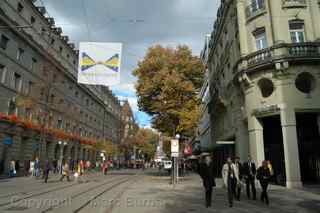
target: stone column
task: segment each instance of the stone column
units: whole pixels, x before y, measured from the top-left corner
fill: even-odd
[[[293,109],[287,108],[283,108],[285,109],[281,109],[281,122],[283,138],[284,152],[285,161],[286,175],[286,184],[288,188],[298,188],[302,187],[300,171],[300,167],[299,154],[297,134],[295,113]]]
[[[242,161],[245,161],[247,159],[249,152],[249,140],[248,127],[245,122],[241,119],[239,119],[237,123],[238,123],[238,127],[236,131],[236,142],[235,140],[236,155],[238,155]]]
[[[248,118],[249,130],[249,146],[250,154],[252,158],[257,165],[260,165],[263,160],[265,160],[264,146],[263,131],[263,127],[262,125],[257,118],[252,116],[253,117]]]
[[[241,56],[247,55],[249,51],[248,46],[248,38],[247,33],[246,18],[245,11],[246,5],[246,1],[244,0],[238,0],[237,3],[238,24],[239,32],[240,46],[240,50]]]

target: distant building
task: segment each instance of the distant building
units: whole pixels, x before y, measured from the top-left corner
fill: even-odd
[[[42,161],[47,158],[51,160],[60,158],[77,160],[81,159],[94,161],[99,158],[93,145],[88,144],[97,141],[110,140],[117,143],[120,141],[121,107],[120,103],[107,87],[81,85],[77,84],[78,51],[74,49],[75,45],[69,42],[68,36],[62,34],[62,29],[56,26],[53,18],[46,17],[46,9],[42,7],[36,7],[32,0],[12,0],[8,1],[0,1],[0,125],[0,160],[1,172],[6,171],[9,160],[19,160],[22,166],[24,161],[40,157]]]
[[[222,162],[229,156],[239,155],[244,162],[250,154],[259,166],[264,159],[271,160],[274,168],[278,183],[284,183],[288,188],[301,187],[303,183],[320,182],[320,115],[320,77],[319,73],[320,65],[320,26],[318,22],[320,18],[320,1],[310,0],[223,0],[217,14],[217,19],[214,24],[209,45],[207,64],[208,72],[207,80],[209,85],[211,98],[208,106],[210,115],[211,141],[217,159]]]

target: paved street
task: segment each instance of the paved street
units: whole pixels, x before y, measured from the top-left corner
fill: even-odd
[[[221,181],[217,179],[218,185],[214,192],[213,201],[213,207],[209,209],[204,208],[204,197],[200,178],[195,174],[191,174],[181,179],[179,184],[174,187],[169,184],[169,177],[161,175],[155,170],[149,170],[144,172],[133,170],[112,171],[108,176],[104,176],[99,173],[92,173],[87,175],[77,182],[73,181],[69,182],[58,182],[59,176],[55,176],[51,177],[48,184],[42,183],[42,180],[37,180],[30,178],[4,179],[0,181],[0,212],[101,212],[110,212],[115,213],[130,212],[135,213],[148,212],[159,213],[170,212],[174,213],[197,212],[213,212],[226,213],[237,212],[250,213],[254,212],[305,213],[318,213],[320,208],[320,189],[313,188],[313,190],[290,190],[280,187],[272,186],[270,191],[271,205],[268,207],[258,201],[248,201],[245,197],[239,202],[235,202],[234,208],[227,207],[226,192],[221,186]]]

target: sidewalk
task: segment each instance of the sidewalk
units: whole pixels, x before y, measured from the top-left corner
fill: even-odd
[[[271,186],[269,191],[270,197],[270,206],[267,206],[259,201],[248,200],[243,192],[241,201],[235,201],[233,209],[228,207],[226,190],[222,188],[222,182],[219,178],[217,181],[217,186],[214,190],[213,197],[213,207],[206,209],[204,206],[204,194],[201,181],[198,175],[192,174],[180,180],[180,183],[174,187],[169,184],[170,178],[161,176],[151,175],[147,173],[135,184],[129,187],[123,195],[119,198],[120,202],[113,207],[112,213],[120,213],[124,212],[139,213],[188,213],[205,212],[228,213],[285,213],[320,213],[320,196],[315,193],[308,192],[303,190],[289,190],[283,187],[275,186]],[[256,197],[260,198],[260,188]]]

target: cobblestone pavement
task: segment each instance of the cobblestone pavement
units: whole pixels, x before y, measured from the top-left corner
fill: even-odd
[[[169,213],[194,213],[198,212],[233,213],[304,213],[320,213],[320,199],[319,190],[317,193],[304,190],[289,190],[283,187],[275,186],[270,186],[270,200],[271,204],[267,206],[259,201],[248,200],[243,192],[241,201],[235,201],[233,208],[229,208],[227,201],[227,195],[226,190],[222,188],[222,184],[221,180],[217,180],[217,188],[214,189],[213,198],[213,206],[208,209],[204,207],[204,194],[201,181],[198,175],[193,174],[186,177],[174,188],[169,184],[169,178],[152,176],[145,176],[134,185],[130,186],[122,198],[122,203],[127,204],[124,206],[118,206],[111,212],[118,213],[128,212],[135,213]],[[260,194],[260,189],[258,189],[258,198]]]
[[[213,199],[213,206],[207,210],[204,206],[204,195],[201,180],[197,174],[190,174],[180,180],[179,184],[174,187],[169,184],[170,178],[166,176],[162,176],[155,170],[148,170],[144,172],[136,170],[123,170],[119,171],[115,171],[106,176],[99,173],[91,173],[84,176],[81,180],[69,182],[65,181],[61,183],[57,175],[51,177],[48,184],[43,183],[43,180],[36,180],[33,178],[17,178],[0,180],[0,213],[27,212],[52,212],[67,213],[71,212],[124,213],[128,212],[133,213],[203,213],[207,212],[228,213],[320,213],[320,192],[319,185],[301,190],[289,190],[285,188],[277,186],[271,186],[270,191],[270,206],[265,205],[259,201],[248,200],[243,193],[241,202],[236,201],[233,208],[228,207],[226,190],[221,187],[221,180],[217,180],[217,186],[214,190]]]

